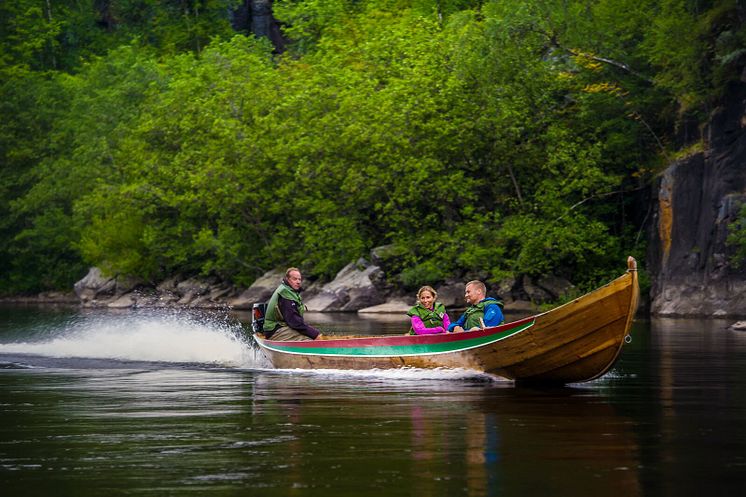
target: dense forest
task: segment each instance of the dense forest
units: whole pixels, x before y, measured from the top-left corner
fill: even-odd
[[[736,0],[275,0],[270,6],[282,34],[282,44],[251,32],[235,20],[250,2],[231,0],[21,0],[0,3],[0,293],[15,294],[70,287],[90,266],[155,282],[171,274],[211,275],[245,286],[271,267],[299,265],[312,277],[328,279],[346,264],[378,247],[401,285],[412,286],[475,272],[491,281],[517,274],[565,276],[582,289],[616,274],[628,254],[644,259],[650,186],[665,164],[703,147],[696,131],[727,83],[740,79],[746,53],[743,9]],[[741,223],[734,223],[731,241],[746,254],[746,209]]]

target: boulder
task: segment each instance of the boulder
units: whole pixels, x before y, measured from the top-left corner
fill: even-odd
[[[110,308],[119,309],[128,308],[132,307],[136,304],[136,300],[132,294],[125,294],[107,303],[106,306]]]
[[[155,291],[157,298],[153,299],[152,304],[153,307],[169,307],[175,304],[181,297],[177,290],[177,286],[182,279],[180,276],[173,276],[163,281],[156,286]]]
[[[498,297],[505,301],[511,300],[510,301],[514,300],[514,296],[515,290],[518,284],[518,280],[513,277],[507,277],[500,280],[493,288],[493,293],[495,297]]]
[[[74,290],[79,299],[83,302],[90,302],[102,296],[111,296],[115,294],[117,281],[115,277],[108,277],[104,276],[99,268],[95,267],[91,267],[84,278],[75,283]]]
[[[309,285],[302,288],[302,292],[303,300],[306,301],[317,295],[323,291],[323,282],[315,281]]]
[[[552,300],[557,300],[571,293],[575,288],[573,284],[567,280],[563,278],[551,275],[543,276],[538,279],[537,284],[540,287],[550,294]]]
[[[134,299],[133,307],[142,308],[163,307],[160,295],[151,289],[151,291],[143,292],[136,290],[129,294],[120,297],[120,299],[128,296]]]
[[[210,289],[210,284],[203,280],[196,278],[190,278],[180,282],[176,286],[176,293],[182,297],[177,302],[178,305],[191,305],[197,298],[207,294]]]
[[[553,297],[549,292],[534,282],[533,279],[526,275],[524,275],[522,282],[523,289],[528,296],[531,302],[538,303],[542,303],[551,301]]]
[[[267,272],[256,280],[251,286],[236,297],[227,299],[227,304],[236,309],[251,309],[254,303],[263,302],[267,301],[275,290],[284,277],[284,270],[272,270]]]
[[[224,307],[229,299],[236,296],[236,288],[215,278],[184,278],[180,276],[173,276],[163,281],[155,287],[138,278],[120,276],[112,278],[105,278],[98,268],[91,268],[85,278],[75,284],[75,292],[83,307],[101,307],[118,308],[141,307],[203,307],[207,308]]]
[[[326,312],[352,312],[383,303],[384,299],[376,286],[375,281],[381,281],[381,269],[361,258],[357,261],[347,265],[336,275],[335,279],[322,287],[321,292],[307,300],[306,304],[309,311]]]
[[[462,308],[466,306],[464,297],[465,289],[465,282],[449,281],[435,289],[438,294],[437,300],[441,302],[446,308]]]
[[[348,300],[348,296],[346,292],[342,291],[338,292],[327,292],[323,291],[306,301],[306,306],[309,312],[326,312],[339,311]]]
[[[120,296],[138,289],[144,287],[148,286],[146,282],[141,278],[137,277],[127,276],[118,275],[115,279],[115,289],[114,293],[116,296]]]
[[[213,302],[223,302],[233,294],[235,293],[235,289],[233,286],[225,284],[215,286],[211,287],[208,296],[209,300]]]
[[[184,296],[187,295],[191,295],[198,296],[206,294],[210,288],[210,283],[198,278],[190,278],[179,282],[176,286],[176,292]]]
[[[165,292],[169,292],[174,293],[177,291],[177,286],[182,280],[182,278],[178,276],[173,276],[163,281],[156,286],[156,290],[161,293]]]
[[[168,292],[166,293],[158,293],[156,298],[152,299],[152,306],[160,308],[165,307],[174,307],[180,298],[179,296],[173,293]]]

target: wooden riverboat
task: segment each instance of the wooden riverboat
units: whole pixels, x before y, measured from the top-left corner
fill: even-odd
[[[518,381],[561,384],[584,382],[600,377],[612,367],[629,337],[629,332],[637,307],[639,292],[636,260],[629,256],[627,272],[611,282],[581,297],[549,311],[499,326],[464,332],[432,335],[399,335],[344,337],[326,336],[314,341],[296,342],[267,340],[260,332],[254,335],[257,344],[276,369],[386,369],[407,367],[418,368],[462,368],[496,375]]]

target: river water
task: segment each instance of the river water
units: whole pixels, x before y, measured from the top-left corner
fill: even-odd
[[[308,372],[271,370],[244,339],[248,316],[221,312],[149,311],[84,311],[76,308],[0,307],[0,491],[3,496],[173,495],[218,496],[529,496],[735,496],[746,495],[746,332],[728,330],[729,320],[638,320],[619,361],[611,372],[595,382],[550,389],[520,388],[507,381],[466,371],[342,371]],[[400,333],[408,326],[400,316],[312,315],[307,319],[325,332]]]

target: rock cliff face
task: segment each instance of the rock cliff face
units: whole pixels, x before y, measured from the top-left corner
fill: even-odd
[[[702,141],[704,150],[672,163],[664,172],[659,182],[648,255],[648,268],[652,276],[651,311],[654,315],[681,316],[746,316],[746,268],[736,269],[728,259],[732,252],[725,243],[730,225],[736,218],[741,205],[746,202],[746,83],[737,83],[730,87],[720,107],[713,112],[703,130]]]

